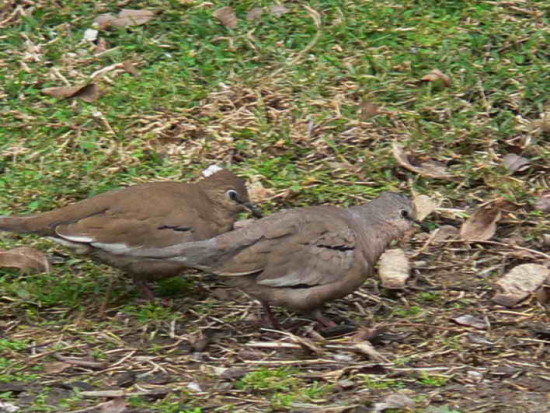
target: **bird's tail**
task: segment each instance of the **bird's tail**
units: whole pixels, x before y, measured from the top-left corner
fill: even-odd
[[[0,216],[0,231],[19,233],[25,233],[34,231],[30,227],[28,218],[22,217]]]

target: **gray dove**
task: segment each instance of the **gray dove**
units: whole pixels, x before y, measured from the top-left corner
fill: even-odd
[[[323,206],[300,208],[279,212],[258,220],[246,227],[223,234],[211,239],[156,248],[138,248],[125,252],[130,255],[160,259],[164,262],[177,262],[218,275],[226,277],[227,283],[242,290],[262,303],[267,319],[272,326],[278,326],[270,307],[275,305],[311,315],[323,326],[330,328],[337,325],[321,313],[321,308],[326,302],[346,296],[360,287],[371,273],[379,257],[392,240],[400,238],[416,220],[416,210],[409,198],[399,193],[387,192],[367,204],[344,209],[332,206]]]
[[[258,211],[250,202],[244,181],[228,170],[213,165],[202,173],[206,177],[197,183],[159,182],[140,184],[100,194],[76,203],[44,213],[18,217],[0,217],[0,231],[35,234],[49,238],[82,254],[88,254],[102,262],[122,270],[132,278],[147,298],[152,299],[152,293],[145,282],[175,276],[187,266],[180,261],[154,260],[124,255],[123,250],[141,247],[148,248],[160,248],[185,242],[207,239],[231,230],[239,212],[250,210],[258,216]]]

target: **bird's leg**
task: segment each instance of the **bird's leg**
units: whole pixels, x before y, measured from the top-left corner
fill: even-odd
[[[270,306],[267,302],[261,302],[264,312],[264,314],[262,318],[264,322],[274,329],[280,330],[281,326],[276,317],[273,313]]]
[[[135,279],[134,278],[134,283],[136,287],[141,292],[143,297],[148,301],[151,302],[155,301],[155,296],[153,292],[145,280]]]
[[[103,301],[100,306],[99,311],[99,316],[102,320],[105,316],[105,313],[106,309],[112,290],[113,283],[114,281],[113,277],[109,277],[109,282]]]
[[[334,328],[338,326],[338,324],[332,320],[324,316],[319,309],[315,310],[311,314],[315,320],[327,329],[329,329]]]

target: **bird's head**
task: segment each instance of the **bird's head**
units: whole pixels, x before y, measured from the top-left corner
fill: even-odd
[[[413,225],[417,225],[424,230],[428,230],[426,226],[417,220],[417,211],[411,199],[402,193],[390,192],[384,192],[377,198],[370,203],[371,210],[375,212],[377,216],[385,222],[389,223],[396,227],[403,232],[410,228]]]
[[[209,198],[218,205],[227,210],[235,213],[246,211],[251,212],[253,216],[258,218],[262,216],[261,212],[256,206],[251,203],[246,186],[245,181],[230,171],[215,165],[213,165],[203,171],[203,176],[206,178],[201,181],[201,186]]]

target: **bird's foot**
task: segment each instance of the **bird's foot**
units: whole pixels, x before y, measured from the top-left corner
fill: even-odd
[[[357,330],[356,326],[344,324],[340,325],[335,322],[329,318],[323,315],[320,310],[317,310],[312,313],[313,318],[319,323],[321,327],[320,332],[324,337],[333,337],[340,336],[348,334]]]
[[[269,304],[264,302],[262,302],[263,312],[262,319],[262,323],[267,326],[276,330],[281,330],[282,328],[279,322],[276,317],[273,313]]]

